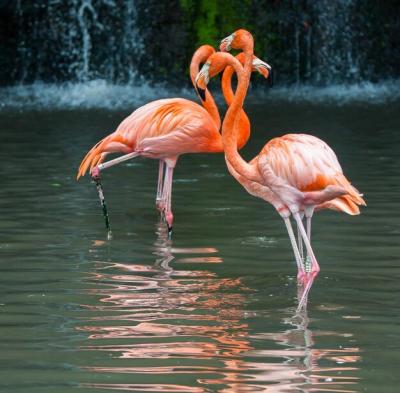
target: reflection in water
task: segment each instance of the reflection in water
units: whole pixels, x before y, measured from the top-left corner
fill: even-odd
[[[278,392],[312,391],[351,392],[358,379],[345,374],[354,369],[360,357],[358,348],[321,349],[316,342],[319,336],[325,335],[339,336],[334,332],[311,332],[306,310],[293,316],[293,310],[286,310],[283,323],[287,330],[276,332],[255,333],[251,323],[267,322],[262,312],[246,312],[253,291],[244,284],[242,279],[220,278],[210,270],[174,270],[189,263],[198,266],[223,262],[215,248],[185,249],[173,248],[163,224],[157,227],[158,239],[154,246],[155,262],[153,266],[136,264],[97,262],[96,271],[89,276],[88,302],[84,306],[88,316],[82,320],[77,329],[88,334],[86,343],[79,348],[83,352],[100,354],[95,359],[96,363],[83,368],[96,377],[93,382],[82,383],[81,387],[130,391],[173,392],[257,392],[261,391]],[[110,374],[116,378],[110,381]]]

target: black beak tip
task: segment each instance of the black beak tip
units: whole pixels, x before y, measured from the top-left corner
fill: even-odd
[[[205,95],[206,90],[204,89],[203,89],[197,85],[196,84],[196,89],[202,101],[206,101],[206,93]]]

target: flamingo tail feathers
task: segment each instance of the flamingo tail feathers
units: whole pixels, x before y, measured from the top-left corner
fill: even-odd
[[[359,206],[347,195],[345,195],[334,199],[330,201],[325,202],[321,204],[316,207],[316,211],[326,208],[329,209],[336,211],[345,213],[351,215],[359,215],[360,211]]]
[[[335,187],[340,188],[344,191],[342,195],[338,195],[334,198],[330,200],[322,201],[316,208],[317,211],[323,208],[328,208],[340,212],[346,213],[350,215],[356,215],[360,214],[359,206],[366,206],[366,204],[361,193],[353,186],[351,184],[343,174],[338,174],[334,179]]]
[[[111,134],[100,141],[88,152],[82,161],[78,170],[77,176],[77,180],[82,176],[84,176],[88,169],[92,170],[94,167],[102,162],[108,153],[116,152],[129,153],[134,150],[129,144],[123,137],[119,135]]]
[[[360,193],[347,179],[342,173],[341,175],[337,177],[337,181],[339,186],[343,187],[347,193],[339,198],[341,203],[335,202],[337,208],[346,213],[352,215],[356,215],[360,214],[359,206],[366,206],[366,202],[363,198],[363,194]]]

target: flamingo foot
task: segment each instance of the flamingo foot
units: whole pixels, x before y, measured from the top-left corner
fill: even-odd
[[[166,212],[165,213],[165,219],[167,224],[169,237],[173,236],[172,235],[173,221],[173,213],[170,211]]]
[[[305,273],[307,272],[299,270],[297,276],[297,281],[299,286],[306,286],[306,285],[308,281],[308,273]]]
[[[318,275],[320,271],[320,267],[318,263],[315,260],[315,263],[311,271],[311,276],[312,274],[313,279]]]
[[[301,275],[301,281],[298,277],[299,282],[301,282],[301,286],[299,290],[299,302],[297,310],[298,313],[302,309],[307,307],[308,297],[309,293],[314,281],[318,274],[320,270],[318,264],[309,272],[305,273]]]
[[[97,180],[95,179],[100,179],[100,170],[98,166],[95,166],[91,171],[91,175],[92,179]]]

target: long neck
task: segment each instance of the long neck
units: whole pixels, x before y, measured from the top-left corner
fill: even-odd
[[[240,64],[235,58],[231,57],[229,59],[229,63],[233,66],[238,78],[238,84],[235,95],[225,117],[222,128],[222,139],[226,158],[234,169],[240,174],[250,180],[258,182],[262,182],[262,179],[255,167],[248,164],[239,154],[237,148],[237,140],[243,103],[246,95],[250,77],[252,65],[252,52],[247,51],[243,69]]]
[[[222,85],[222,91],[226,102],[229,107],[232,103],[234,99],[234,95],[231,82],[234,71],[234,69],[231,65],[225,68],[223,73],[221,85]],[[250,122],[247,115],[242,108],[240,112],[239,129],[237,137],[237,146],[240,150],[247,142],[250,136]]]
[[[209,56],[216,51],[211,47],[205,45],[199,48],[195,53],[192,58],[190,66],[190,75],[193,86],[195,87],[195,79],[199,71],[201,63],[206,61]],[[205,101],[202,100],[202,104],[212,118],[217,129],[219,130],[221,126],[221,120],[219,112],[214,100],[211,94],[207,88],[206,90]]]

